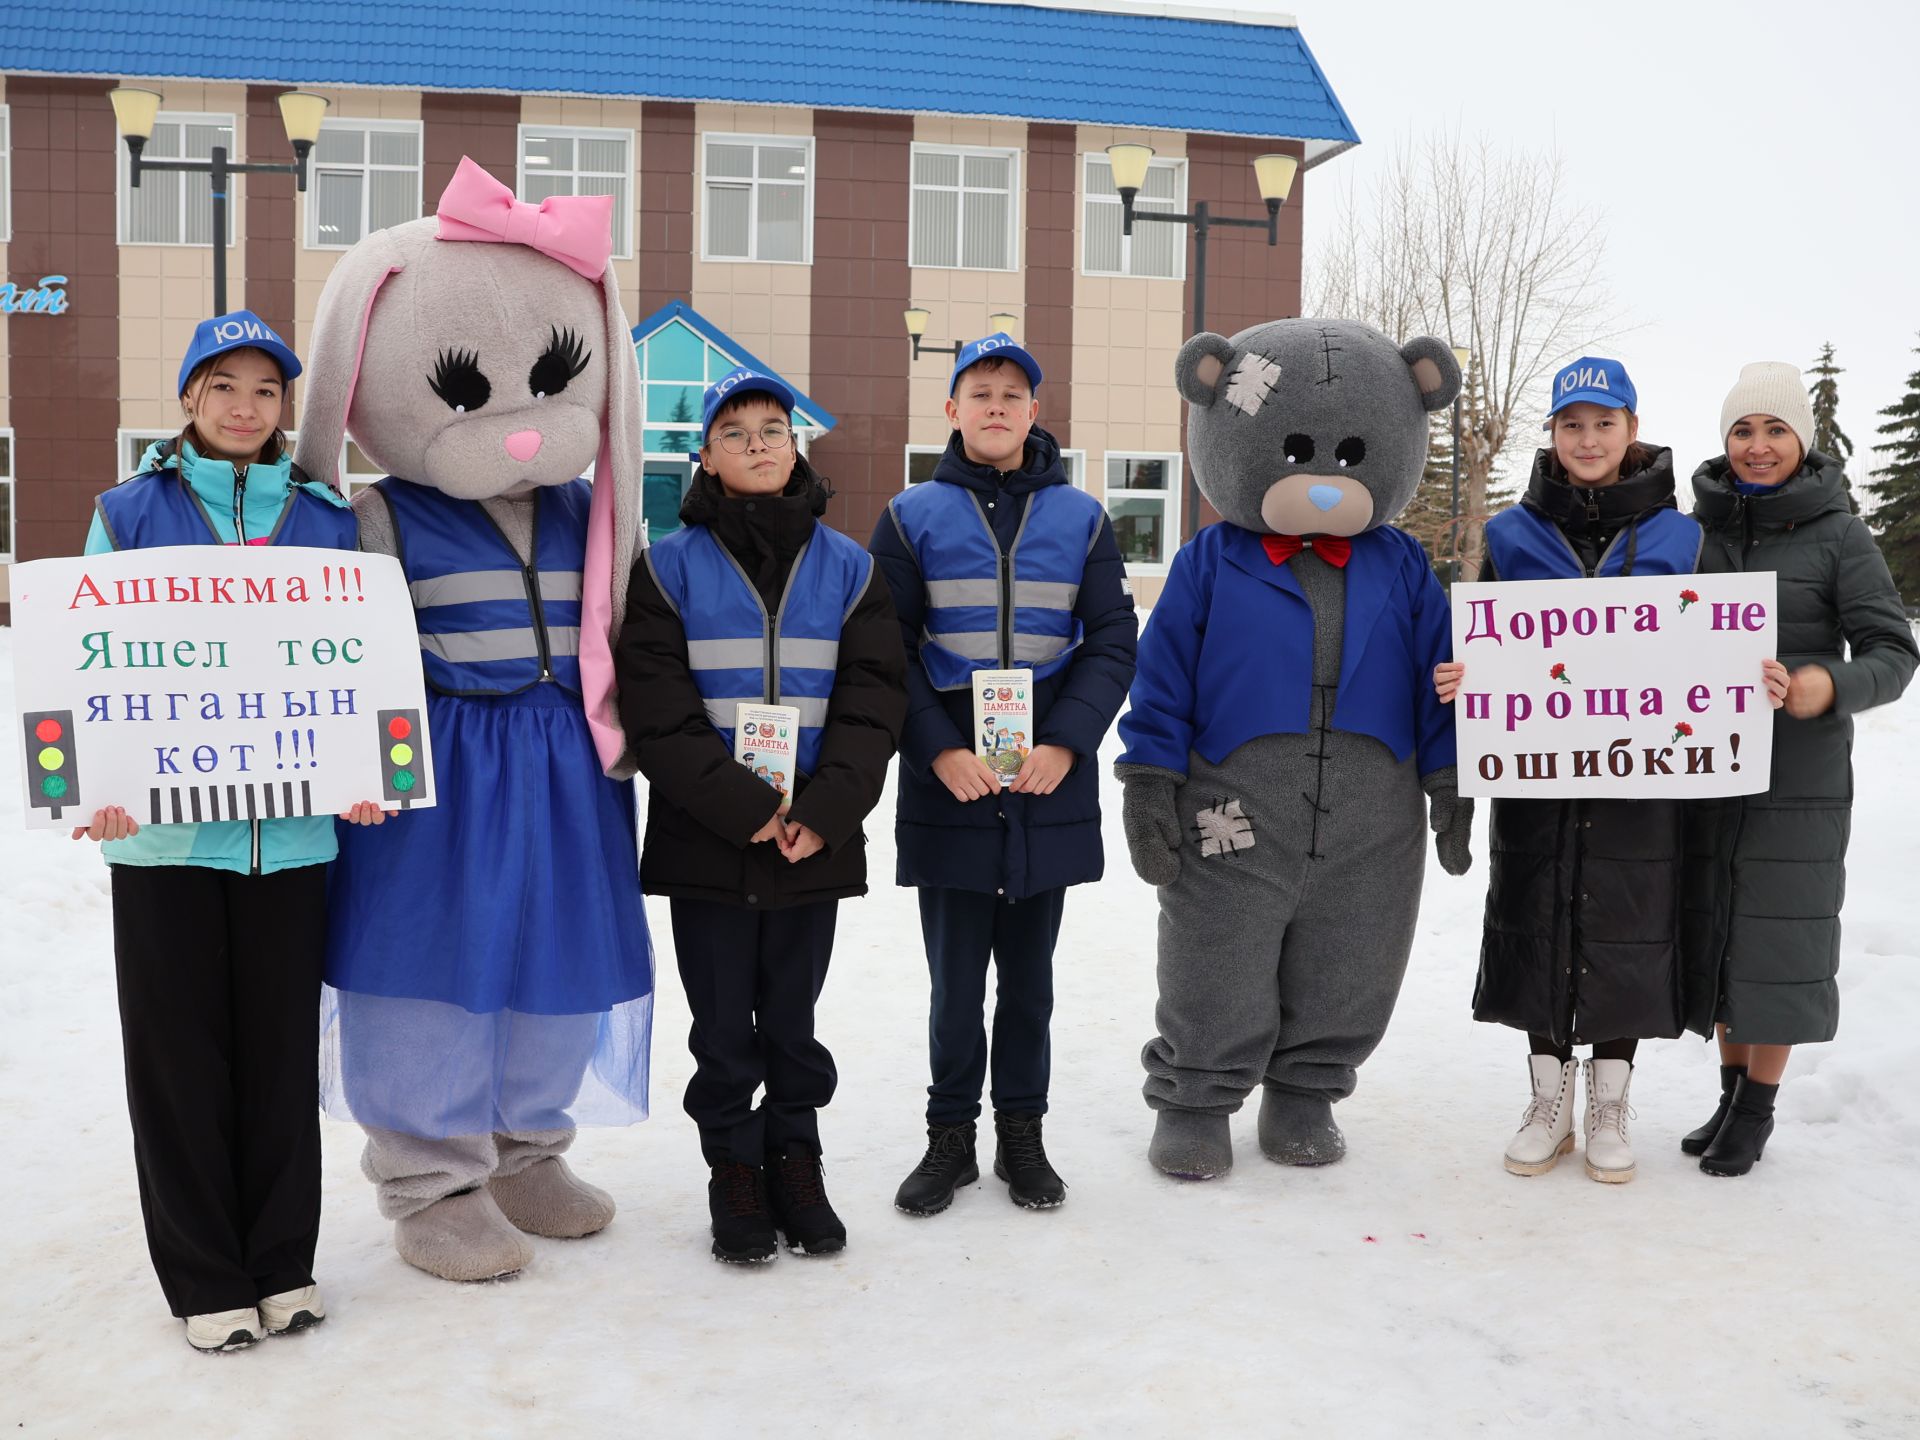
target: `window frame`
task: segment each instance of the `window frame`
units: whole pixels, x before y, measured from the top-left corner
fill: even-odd
[[[613,259],[628,260],[635,259],[639,186],[638,163],[639,135],[634,128],[613,126],[542,125],[522,122],[516,128],[516,195],[524,195],[527,176],[526,143],[530,135],[575,140],[620,140],[626,145],[626,164],[625,177],[627,202],[615,225]],[[569,170],[546,173],[567,173],[577,182],[583,173],[593,177],[613,177],[613,171],[582,171],[577,164]]]
[[[371,188],[368,177],[376,170],[391,173],[407,167],[372,162],[370,141],[366,160],[358,163],[326,162],[311,158],[308,189],[302,194],[302,245],[309,250],[338,253],[349,249],[359,241],[343,243],[328,242],[318,238],[319,208],[314,199],[314,182],[322,170],[357,173],[361,178],[361,239],[374,232],[370,224]],[[414,180],[414,213],[409,219],[420,219],[424,213],[424,122],[416,120],[395,120],[343,116],[323,119],[322,130],[360,129],[367,132],[410,133],[417,139],[417,160],[412,168]]]
[[[13,161],[10,106],[0,102],[0,243],[9,243],[12,239],[12,198]]]
[[[984,273],[1014,273],[1022,269],[1022,152],[1015,148],[915,142],[910,145],[909,176],[909,264],[912,268],[974,271]],[[964,161],[969,155],[1009,160],[1007,257],[1009,263],[1001,267],[964,264],[965,198],[967,193],[994,194],[1001,192],[966,186]],[[956,264],[950,266],[924,263],[914,258],[919,232],[913,201],[914,193],[923,188],[961,195],[961,204],[956,210]],[[953,187],[931,185],[923,187],[914,177],[915,161],[922,154],[952,154],[961,158],[961,182]]]
[[[170,430],[157,430],[151,427],[119,427],[116,432],[116,446],[120,467],[114,478],[115,483],[122,482],[135,474],[141,458],[150,443],[177,437],[184,426],[184,419],[181,426]],[[137,446],[132,443],[137,440],[141,442]]]
[[[350,449],[358,449],[357,443],[343,434],[336,473],[340,482],[342,493],[350,500],[361,490],[387,477],[386,471],[368,472],[350,470],[349,460]]]
[[[17,431],[14,426],[0,426],[0,438],[6,442],[6,465],[0,468],[0,487],[4,487],[7,495],[6,517],[7,521],[4,533],[0,533],[0,564],[14,564],[17,559],[17,535],[19,494],[18,479]]]
[[[1165,276],[1136,274],[1132,269],[1132,238],[1123,234],[1120,238],[1120,268],[1116,270],[1095,270],[1087,267],[1086,240],[1088,214],[1087,207],[1094,204],[1120,206],[1119,196],[1094,195],[1088,183],[1088,166],[1093,163],[1110,164],[1104,152],[1083,152],[1080,182],[1081,209],[1078,264],[1082,275],[1094,278],[1118,278],[1168,281],[1185,284],[1188,274],[1187,247],[1184,234],[1176,251],[1178,258],[1175,273]],[[1155,199],[1145,202],[1156,206],[1170,204],[1174,213],[1185,213],[1188,209],[1189,164],[1186,156],[1174,157],[1155,157],[1149,163],[1149,169],[1171,169],[1176,173],[1175,196],[1171,202]],[[1135,206],[1137,215],[1145,197],[1137,196]]]
[[[817,167],[815,136],[703,131],[700,135],[697,179],[699,206],[699,257],[703,263],[791,265],[809,266],[813,263]],[[793,181],[764,181],[758,174],[758,149],[763,146],[782,148],[805,148],[807,176],[803,182],[802,256],[798,259],[766,259],[756,254],[759,193],[762,184],[790,186]],[[749,255],[713,255],[710,246],[710,209],[707,198],[709,149],[715,143],[752,145],[756,150],[755,175],[746,182],[751,193],[747,230]],[[720,177],[721,183],[738,185],[741,181],[736,177]]]
[[[910,490],[915,482],[911,478],[911,464],[914,457],[920,455],[931,455],[937,457],[943,455],[948,447],[944,444],[938,445],[914,444],[909,443],[903,446],[902,493]]]
[[[1165,559],[1159,562],[1124,561],[1129,576],[1166,576],[1182,541],[1180,508],[1182,495],[1184,457],[1180,453],[1109,449],[1102,452],[1103,493],[1102,503],[1111,524],[1113,520],[1112,503],[1114,499],[1156,499],[1164,501]],[[1106,481],[1113,460],[1130,461],[1155,460],[1169,463],[1168,484],[1164,490],[1115,487]]]
[[[191,249],[211,249],[210,242],[185,240],[143,240],[130,236],[131,160],[125,145],[116,145],[116,235],[118,244]],[[155,125],[174,123],[184,125],[224,125],[234,140],[230,147],[230,162],[241,163],[245,157],[240,151],[238,117],[232,113],[163,110],[156,114]],[[230,250],[236,246],[236,212],[244,207],[244,194],[237,187],[245,181],[244,173],[231,176],[228,197],[226,247]],[[142,189],[148,184],[163,182],[184,186],[188,178],[185,172],[154,171],[143,174]],[[185,227],[185,208],[183,195],[182,214],[182,235]]]

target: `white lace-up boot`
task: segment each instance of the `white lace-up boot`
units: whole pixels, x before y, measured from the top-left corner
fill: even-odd
[[[1572,1113],[1578,1064],[1571,1059],[1563,1063],[1552,1055],[1532,1055],[1529,1060],[1534,1095],[1523,1117],[1522,1125],[1505,1150],[1504,1162],[1507,1172],[1524,1176],[1540,1175],[1552,1169],[1560,1157],[1572,1149]]]
[[[1634,1179],[1635,1162],[1628,1135],[1628,1121],[1633,1113],[1628,1104],[1632,1065],[1628,1060],[1591,1059],[1586,1062],[1586,1107],[1583,1128],[1585,1143],[1585,1171],[1591,1179],[1605,1183],[1624,1183]]]

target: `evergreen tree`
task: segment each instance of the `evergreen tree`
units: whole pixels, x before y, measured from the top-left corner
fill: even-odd
[[[1909,376],[1903,397],[1879,412],[1887,421],[1878,428],[1886,463],[1872,472],[1871,482],[1864,487],[1878,502],[1868,519],[1896,584],[1910,605],[1920,601],[1920,370]]]
[[[1815,378],[1809,392],[1815,425],[1812,448],[1839,461],[1844,470],[1853,453],[1853,441],[1840,429],[1837,419],[1838,398],[1836,377],[1845,372],[1834,363],[1834,350],[1830,342],[1823,346],[1820,356],[1809,373]],[[1848,474],[1845,484],[1851,509],[1857,514],[1860,508]]]

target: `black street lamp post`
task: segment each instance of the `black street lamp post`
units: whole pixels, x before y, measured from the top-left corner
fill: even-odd
[[[1265,217],[1247,217],[1213,214],[1208,201],[1195,202],[1191,213],[1135,209],[1135,199],[1144,183],[1153,151],[1149,146],[1119,142],[1106,148],[1114,183],[1122,204],[1122,234],[1130,237],[1136,220],[1183,225],[1193,228],[1195,242],[1193,334],[1206,331],[1207,250],[1210,230],[1217,226],[1265,230],[1269,247],[1277,245],[1279,210],[1289,194],[1299,165],[1297,157],[1283,154],[1263,154],[1252,161],[1266,210]],[[1186,469],[1183,539],[1191,536],[1197,519],[1198,503],[1197,485],[1190,464]]]
[[[283,124],[295,156],[293,163],[231,163],[225,146],[212,146],[209,160],[145,159],[142,152],[151,135],[162,96],[155,91],[122,86],[110,92],[120,134],[126,143],[130,159],[130,185],[138,189],[144,171],[209,174],[213,210],[214,314],[227,314],[226,289],[227,213],[229,176],[244,173],[292,174],[298,191],[306,192],[309,154],[318,137],[322,117],[331,102],[320,96],[292,90],[277,97]]]
[[[1460,498],[1459,494],[1461,427],[1461,406],[1470,354],[1468,347],[1454,346],[1453,351],[1462,376],[1461,386],[1452,403],[1452,441],[1451,448],[1452,472],[1450,518],[1450,557],[1448,581],[1449,590],[1458,581],[1460,562]]]

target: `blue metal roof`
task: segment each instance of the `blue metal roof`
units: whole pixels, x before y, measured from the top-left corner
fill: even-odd
[[[803,392],[789,380],[683,301],[674,299],[631,327],[631,336],[636,345],[645,341],[672,321],[678,320],[729,357],[735,365],[749,366],[760,373],[779,379],[791,389],[795,397],[794,411],[800,424],[826,432],[832,429],[839,423],[834,415]]]
[[[1297,28],[1213,19],[941,0],[743,0],[719,7],[705,0],[473,0],[431,5],[364,0],[65,0],[57,5],[0,5],[0,70],[19,72],[522,93],[552,93],[1007,117],[1320,141],[1310,153],[1359,140]]]

